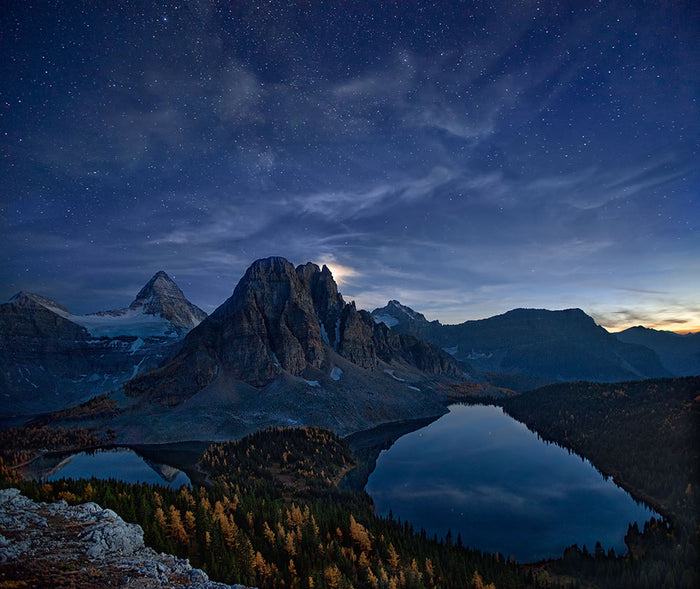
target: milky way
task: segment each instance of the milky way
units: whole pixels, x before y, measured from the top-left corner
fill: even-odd
[[[503,2],[370,3],[272,2],[153,3],[141,2],[5,2],[0,10],[2,159],[0,163],[0,300],[24,289],[50,296],[77,313],[123,307],[158,269],[169,272],[193,302],[210,312],[228,296],[248,265],[256,258],[279,254],[298,264],[311,260],[334,267],[344,296],[370,309],[394,298],[446,323],[484,317],[516,307],[583,308],[612,330],[640,323],[677,329],[700,329],[700,171],[698,151],[700,132],[700,13],[696,2]]]

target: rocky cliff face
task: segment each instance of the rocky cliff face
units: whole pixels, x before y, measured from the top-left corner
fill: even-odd
[[[173,280],[163,271],[159,271],[151,279],[138,293],[128,309],[132,311],[139,311],[144,314],[160,316],[168,321],[174,326],[184,332],[188,331],[200,323],[207,315],[203,310],[191,303]]]
[[[127,394],[136,396],[144,394],[161,399],[165,404],[173,404],[191,396],[214,381],[220,371],[256,387],[264,387],[284,374],[300,376],[317,370],[329,375],[333,367],[331,352],[335,352],[362,369],[376,369],[380,363],[400,358],[415,366],[422,365],[428,374],[458,376],[461,372],[448,355],[427,345],[416,347],[416,341],[405,336],[399,337],[382,325],[377,325],[367,311],[358,311],[353,303],[345,303],[328,268],[309,263],[296,268],[284,258],[272,257],[254,262],[248,269],[229,299],[187,336],[178,355],[159,370],[132,381],[126,385]]]
[[[164,554],[158,554],[152,549],[144,546],[143,531],[138,525],[126,523],[113,510],[103,509],[93,502],[71,507],[64,501],[52,504],[38,504],[21,495],[17,489],[0,489],[0,577],[14,586],[42,586],[99,587],[112,586],[137,588],[150,587],[202,589],[246,589],[239,585],[231,586],[210,581],[203,571],[191,567],[188,561]]]
[[[297,274],[310,292],[316,314],[319,320],[324,342],[337,349],[340,337],[339,331],[341,316],[346,304],[338,290],[334,279],[328,267],[324,265],[320,271],[317,265],[308,262],[306,265],[297,267]]]
[[[347,359],[361,367],[367,369],[376,368],[379,362],[378,344],[385,343],[375,337],[375,325],[366,311],[357,311],[354,302],[345,307],[341,317],[338,352]],[[390,351],[382,349],[385,361],[390,361]]]
[[[301,374],[307,366],[321,368],[325,359],[325,352],[320,320],[315,310],[311,287],[319,272],[317,267],[313,270],[307,267],[300,267],[298,273],[292,264],[282,258],[269,258],[252,264],[236,287],[232,296],[213,314],[212,321],[218,324],[217,359],[238,378],[256,386],[265,384],[274,378],[283,370],[295,375]],[[194,333],[191,339],[197,339]]]

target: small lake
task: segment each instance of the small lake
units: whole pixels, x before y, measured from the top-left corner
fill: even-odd
[[[175,488],[191,484],[189,477],[183,472],[171,466],[146,460],[131,449],[117,448],[119,449],[99,450],[92,452],[83,452],[64,458],[49,470],[50,474],[42,473],[41,478],[50,481],[65,478],[91,478],[106,479],[113,478],[130,483],[141,483],[158,484]]]
[[[529,562],[561,556],[565,548],[573,544],[584,545],[592,552],[598,540],[606,550],[613,547],[618,555],[626,553],[624,538],[629,524],[636,522],[641,526],[655,514],[598,472],[590,463],[556,445],[543,442],[524,425],[509,417],[498,406],[450,406],[450,412],[426,427],[403,436],[388,450],[382,451],[366,486],[379,515],[387,516],[391,510],[394,518],[410,522],[418,532],[423,527],[430,537],[435,534],[442,539],[450,529],[454,543],[460,533],[463,545],[487,552],[499,552],[520,562]]]

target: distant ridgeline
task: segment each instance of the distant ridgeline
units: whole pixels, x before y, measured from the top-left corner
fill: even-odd
[[[106,392],[119,408],[110,414],[65,414],[53,421],[53,425],[112,428],[119,442],[156,443],[191,439],[204,440],[237,438],[269,425],[317,425],[345,435],[390,421],[441,415],[446,409],[441,391],[447,384],[468,378],[463,368],[447,353],[409,335],[397,334],[342,297],[328,268],[309,263],[296,267],[283,258],[275,257],[254,261],[236,287],[232,296],[208,317],[190,303],[163,271],[153,277],[128,308],[83,316],[73,315],[56,303],[38,295],[19,295],[0,308],[0,350],[0,381],[10,400],[0,410],[6,424],[16,425],[47,411],[62,411]]]
[[[428,321],[425,316],[396,301],[390,301],[386,306],[371,311],[375,321],[384,323],[397,333],[410,334],[445,350],[457,360],[469,364],[474,374],[480,374],[495,385],[525,391],[555,381],[577,381],[610,382],[661,377],[700,375],[700,334],[683,335],[667,332],[635,328],[616,334],[609,333],[580,309],[553,311],[538,309],[517,309],[490,318],[465,322],[457,325],[444,325],[437,321]]]
[[[700,338],[638,329],[614,336],[579,309],[556,311],[520,308],[492,318],[444,326],[395,301],[371,314],[344,300],[328,268],[309,263],[295,266],[280,256],[254,261],[228,298],[209,316],[192,304],[164,271],[156,273],[127,308],[76,316],[58,303],[40,295],[20,293],[0,308],[0,386],[7,400],[0,408],[0,421],[6,428],[50,412],[67,410],[104,393],[117,405],[113,412],[54,415],[53,425],[110,428],[120,442],[145,443],[239,438],[263,427],[294,425],[326,427],[344,436],[390,422],[439,416],[459,391],[468,391],[473,384],[497,396],[561,381],[609,382],[670,376],[700,369]]]

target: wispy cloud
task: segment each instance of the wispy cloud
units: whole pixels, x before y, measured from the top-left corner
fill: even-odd
[[[450,182],[457,177],[456,173],[444,167],[436,167],[423,177],[398,179],[391,183],[379,183],[375,185],[350,191],[331,191],[315,193],[293,197],[296,204],[306,213],[318,215],[332,219],[355,219],[370,215],[374,216],[380,214],[388,207],[399,207],[405,203],[415,201],[430,196],[434,191]]]

